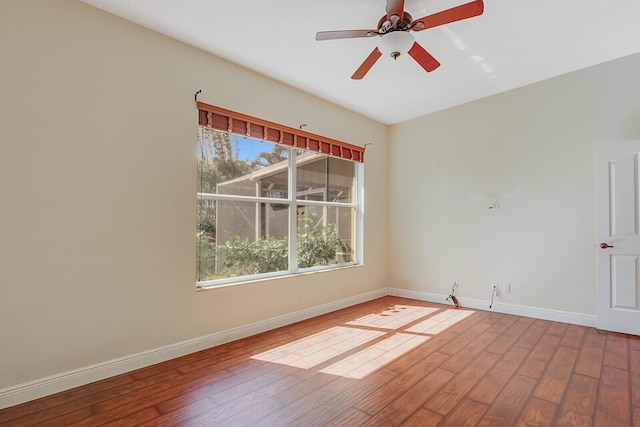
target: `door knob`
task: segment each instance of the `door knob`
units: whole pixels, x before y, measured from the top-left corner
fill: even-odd
[[[608,244],[603,242],[603,243],[600,244],[600,246],[602,249],[613,248],[614,246]]]

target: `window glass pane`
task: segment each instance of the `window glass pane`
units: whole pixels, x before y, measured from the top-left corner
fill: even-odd
[[[296,182],[297,200],[309,200],[348,203],[353,203],[353,194],[355,178],[355,166],[353,162],[316,153],[300,150],[297,160],[297,177]]]
[[[333,202],[350,203],[354,203],[355,172],[356,164],[353,162],[332,157],[328,159],[328,201]]]
[[[196,281],[213,280],[216,276],[216,249],[215,238],[216,234],[215,225],[216,218],[215,211],[215,201],[207,200],[198,200],[197,205],[197,216],[198,220],[197,229],[197,258]]]
[[[320,154],[301,150],[297,157],[297,169],[296,188],[297,194],[296,196],[298,200],[310,200],[323,201],[326,199],[327,177],[327,156]]]
[[[353,261],[354,255],[354,221],[355,209],[351,208],[335,207],[303,206],[297,206],[298,226],[298,243],[297,252],[299,268],[304,268],[318,266],[344,263]]]
[[[249,275],[288,270],[288,208],[280,209],[273,209],[273,205],[266,203],[241,202],[222,200],[217,200],[217,217],[215,231],[215,242],[217,246],[215,261],[215,278],[224,278]]]
[[[355,216],[356,212],[354,208],[331,207],[327,208],[329,221],[329,223],[335,224],[340,242],[340,246],[337,255],[337,259],[339,263],[346,262],[351,262],[355,260]]]
[[[237,195],[244,196],[284,198],[288,198],[287,183],[287,174],[289,151],[288,147],[238,136],[200,127],[199,132],[198,163],[198,193]]]
[[[278,164],[271,167],[267,167],[258,173],[255,173],[252,178],[259,192],[259,197],[284,198],[288,198],[288,161],[283,161],[282,164]]]

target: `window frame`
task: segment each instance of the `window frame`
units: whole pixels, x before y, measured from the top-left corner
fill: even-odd
[[[288,206],[288,270],[200,281],[196,281],[196,289],[209,289],[277,278],[291,277],[297,275],[345,268],[364,265],[364,148],[357,147],[360,151],[353,150],[352,145],[310,134],[305,132],[306,146],[300,147],[296,143],[299,138],[293,137],[294,145],[282,144],[288,147],[288,159],[287,169],[289,190],[287,198],[278,198],[255,196],[246,196],[223,194],[202,193],[196,192],[197,200],[229,201],[255,203],[270,203]],[[298,227],[297,206],[312,206],[354,209],[352,230],[354,242],[353,257],[351,261],[342,263],[299,268],[297,256]],[[318,150],[310,150],[323,154],[329,158],[334,157],[354,163],[354,193],[352,203],[306,200],[299,200],[296,181],[298,168],[297,161],[297,149],[309,149],[309,135],[316,137],[318,141],[330,141],[327,151],[323,151],[323,142],[318,142]],[[235,135],[242,137],[265,142],[269,142],[275,145],[280,143],[266,139],[256,137],[255,134],[234,132],[203,124],[203,111],[199,110],[199,126],[209,130]],[[336,143],[345,145],[346,149],[335,150]],[[260,120],[241,115],[247,123],[251,123],[247,118],[255,121]],[[274,123],[259,121],[273,127]],[[229,118],[229,128],[233,130],[233,126]],[[250,124],[246,124],[246,128],[250,129]],[[220,110],[226,113],[230,110]],[[266,129],[263,134],[267,135]]]

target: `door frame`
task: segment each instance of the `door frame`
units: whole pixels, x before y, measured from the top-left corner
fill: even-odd
[[[596,172],[596,243],[595,247],[596,253],[596,325],[598,329],[639,335],[638,325],[634,329],[632,325],[620,326],[620,322],[615,319],[610,309],[611,305],[611,255],[624,255],[624,248],[615,248],[615,238],[611,236],[609,228],[611,207],[610,206],[610,162],[617,158],[622,158],[632,152],[640,152],[640,139],[636,139],[619,143],[602,145],[597,147],[595,152]],[[612,244],[614,247],[604,249],[600,247],[601,243]],[[636,223],[636,233],[640,232],[640,224]],[[636,165],[639,159],[636,154]]]

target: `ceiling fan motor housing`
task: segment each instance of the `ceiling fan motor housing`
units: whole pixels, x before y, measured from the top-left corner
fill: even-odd
[[[383,15],[379,21],[377,26],[379,34],[384,34],[389,32],[401,30],[402,31],[406,31],[410,29],[412,24],[413,20],[412,16],[408,13],[404,11],[402,19],[397,21],[395,25],[389,21],[387,15]]]
[[[378,48],[382,54],[390,56],[395,59],[401,55],[407,53],[414,43],[414,38],[412,34],[404,31],[395,31],[382,35],[379,43]]]

